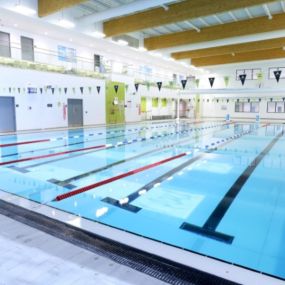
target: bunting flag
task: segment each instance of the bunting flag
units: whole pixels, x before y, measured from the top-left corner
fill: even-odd
[[[84,87],[80,87],[80,91],[82,95],[84,91]]]
[[[183,90],[185,89],[187,83],[187,79],[183,80],[181,80],[181,82]]]
[[[228,87],[230,78],[229,76],[224,76],[224,82],[226,87]]]
[[[276,70],[275,72],[274,70],[274,75],[277,82],[278,83],[280,79],[282,71],[283,70]]]
[[[76,88],[74,87],[72,89],[74,95],[76,92]]]
[[[114,85],[114,89],[117,94],[119,87],[118,85]]]
[[[211,87],[212,89],[215,79],[215,77],[210,77],[209,79],[208,77],[209,81]]]
[[[51,89],[52,93],[53,94],[54,94],[55,88],[52,87]]]
[[[100,91],[101,87],[99,86],[96,87],[98,94],[100,94]]]
[[[21,88],[18,88],[18,92],[20,95],[21,92]]]
[[[245,74],[241,74],[240,73],[239,78],[241,81],[242,85],[244,85],[246,78],[247,75]]]
[[[138,92],[139,84],[140,83],[135,83],[135,88],[136,92]]]
[[[150,82],[147,82],[146,85],[148,92],[150,89]]]
[[[90,95],[92,92],[92,87],[88,87],[89,93]]]
[[[66,94],[67,93],[67,89],[69,88],[65,87],[64,88],[64,93]]]
[[[199,86],[200,79],[196,79],[195,82],[197,89]]]
[[[127,84],[125,84],[125,89],[127,93],[128,91],[129,85]]]
[[[39,88],[41,95],[43,92],[43,88]]]
[[[62,88],[60,87],[58,88],[59,94],[61,94]]]
[[[162,86],[162,82],[157,82],[157,85],[160,92]]]
[[[9,93],[11,93],[12,89],[13,88],[9,87]]]

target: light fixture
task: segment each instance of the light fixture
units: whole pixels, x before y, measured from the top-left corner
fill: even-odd
[[[95,31],[91,33],[92,36],[96,38],[104,38],[106,35],[104,33],[97,31]]]
[[[128,44],[128,42],[124,40],[120,39],[117,41],[116,42],[116,43],[122,46],[127,46]]]
[[[56,24],[59,26],[63,27],[64,28],[72,28],[76,25],[72,22],[64,19],[60,19]]]
[[[16,12],[21,13],[19,14],[30,15],[34,15],[36,14],[36,10],[33,9],[26,6],[24,6],[20,4],[16,4],[14,9],[12,9]]]
[[[147,49],[146,48],[141,46],[141,47],[138,48],[138,51],[143,52],[147,51]]]

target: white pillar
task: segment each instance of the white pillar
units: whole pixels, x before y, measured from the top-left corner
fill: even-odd
[[[180,91],[178,91],[177,96],[177,114],[176,123],[179,123],[180,117]]]

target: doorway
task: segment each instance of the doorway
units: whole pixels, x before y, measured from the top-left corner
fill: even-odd
[[[15,110],[15,101],[14,97],[0,97],[0,132],[15,132],[16,130]]]
[[[68,99],[68,126],[71,127],[78,127],[83,126],[83,100],[81,99]]]

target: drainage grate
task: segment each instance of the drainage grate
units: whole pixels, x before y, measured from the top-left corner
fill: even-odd
[[[237,284],[209,274],[176,263],[127,246],[80,229],[37,213],[28,210],[0,199],[0,214],[4,215],[25,224],[40,230],[44,232],[102,256],[106,257],[118,263],[144,273],[167,283],[175,285],[237,285]]]

